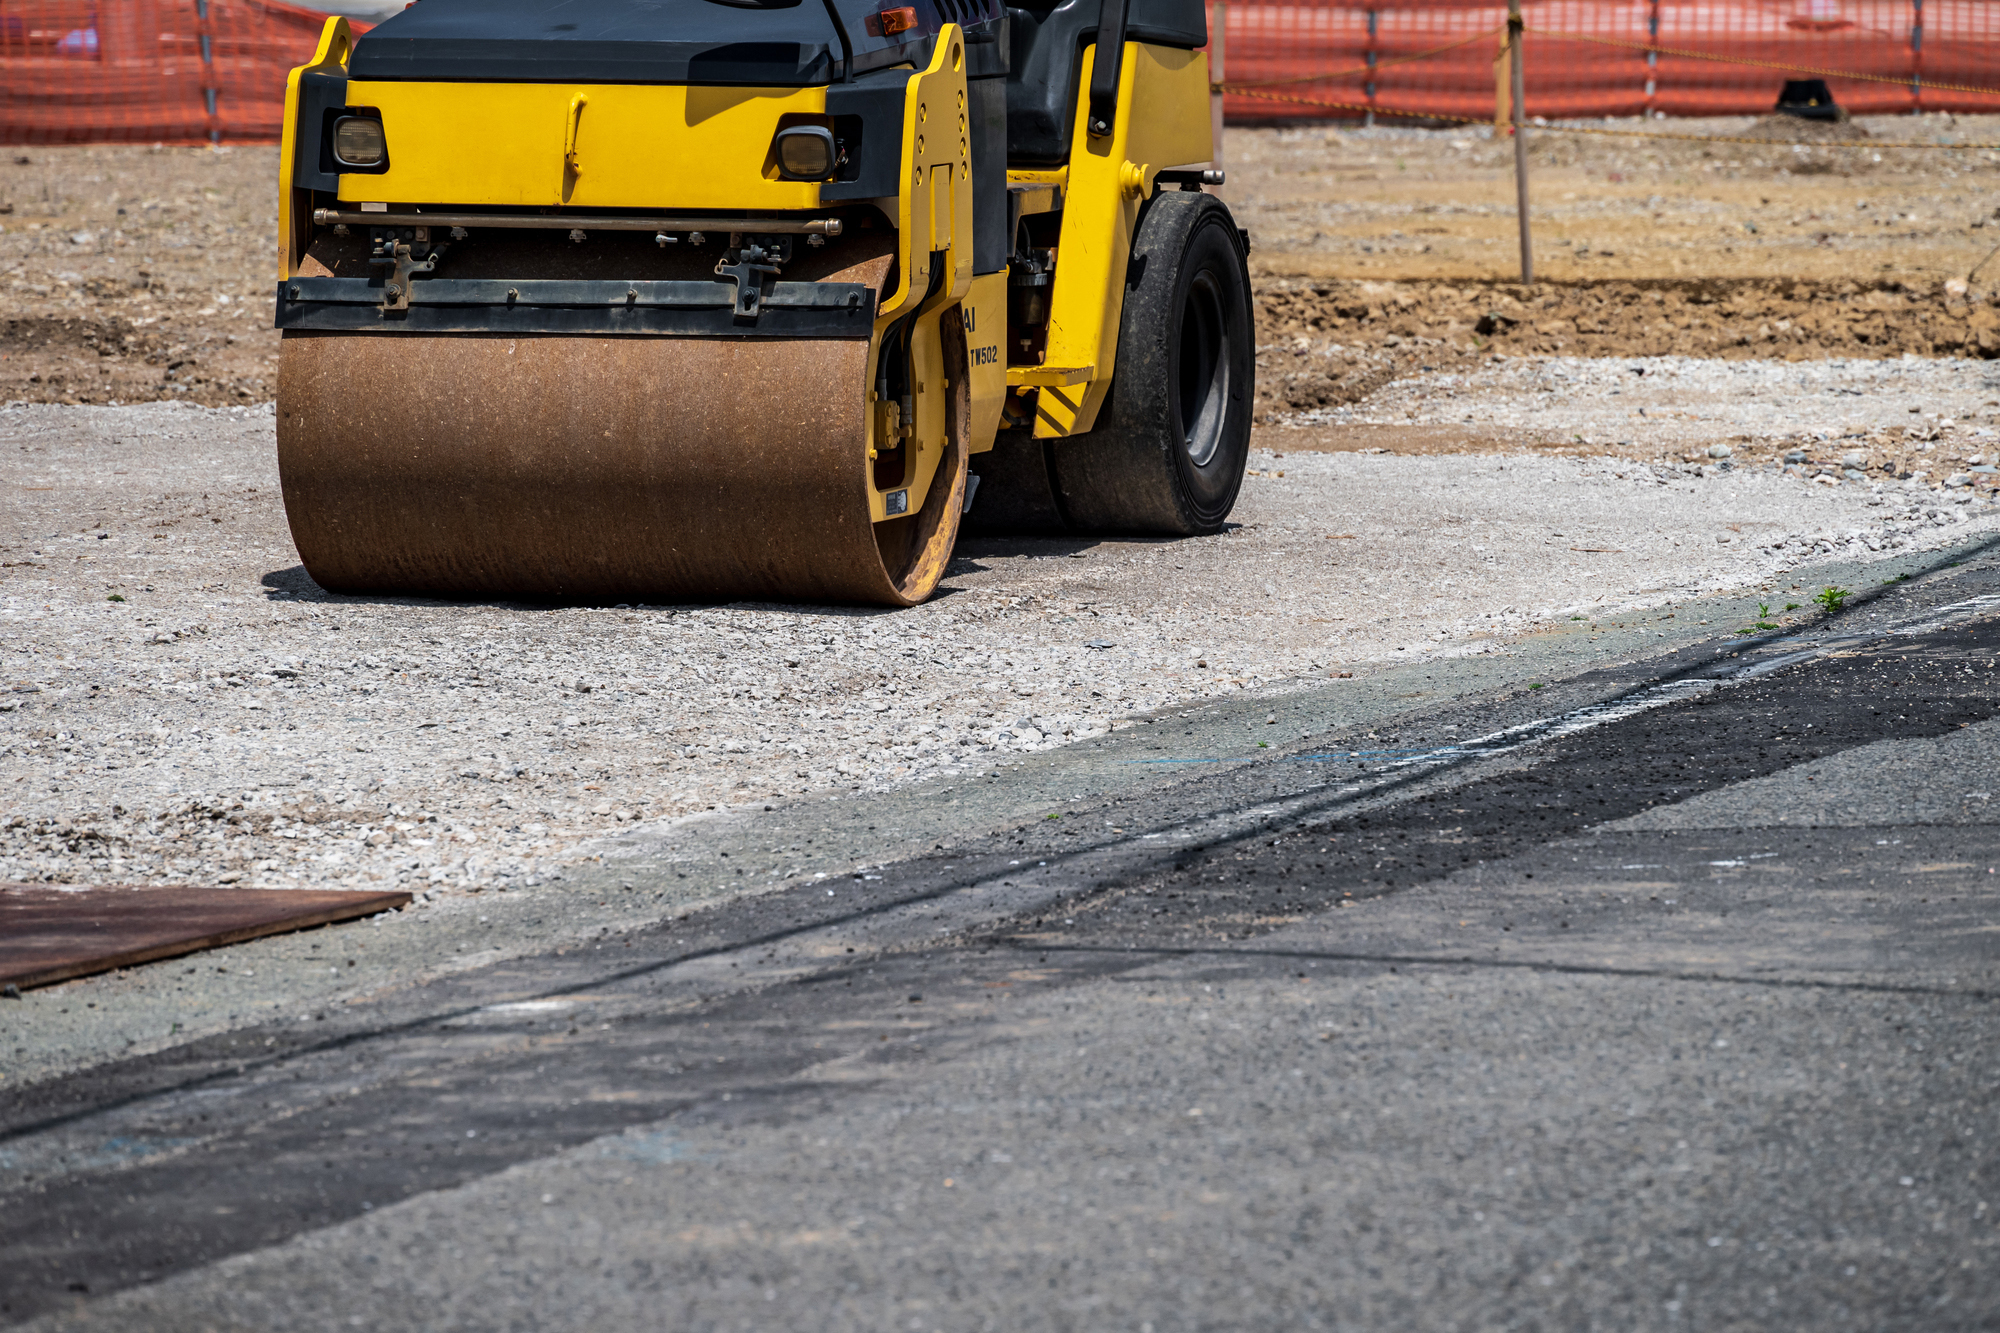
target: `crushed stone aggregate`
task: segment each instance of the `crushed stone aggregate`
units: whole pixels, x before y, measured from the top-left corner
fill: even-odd
[[[1652,466],[1617,458],[1254,451],[1241,502],[1224,534],[1193,540],[967,539],[938,598],[910,611],[758,604],[574,607],[327,595],[298,566],[278,494],[270,407],[19,405],[0,410],[0,438],[16,473],[0,552],[0,880],[413,888],[431,898],[460,889],[544,883],[603,853],[615,835],[716,809],[988,771],[1018,755],[1098,737],[1157,710],[1415,660],[1492,653],[1559,622],[1622,630],[1703,592],[1766,585],[1786,624],[1811,616],[1809,561],[1939,546],[1995,525],[1990,503],[1909,483],[1809,482],[1778,467]],[[1626,363],[1489,364],[1476,387],[1488,416],[1577,420],[1625,408]],[[1798,367],[1688,362],[1643,377],[1652,392],[1696,404],[1695,384],[1756,386],[1773,423],[1812,420],[1826,385]],[[1966,362],[1878,363],[1891,376],[1851,409],[1884,415],[1914,396],[1970,420],[1983,384]],[[1468,386],[1445,374],[1391,384],[1379,412],[1445,418]]]
[[[1840,449],[1872,448],[1878,457],[1907,453],[1934,484],[1959,468],[1942,466],[1977,453],[1990,465],[2000,446],[2000,365],[1979,361],[1909,357],[1891,360],[1725,361],[1679,356],[1608,358],[1494,356],[1472,368],[1396,378],[1359,403],[1289,414],[1287,424],[1462,424],[1530,430],[1557,442],[1655,448],[1664,455],[1719,442],[1796,442],[1814,447],[1847,440]]]

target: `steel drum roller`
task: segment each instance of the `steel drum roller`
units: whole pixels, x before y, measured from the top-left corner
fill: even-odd
[[[867,341],[453,335],[351,336],[296,331],[284,337],[280,360],[278,447],[282,488],[295,541],[309,575],[329,590],[580,600],[768,599],[916,604],[931,593],[948,559],[964,497],[966,416],[961,385],[941,471],[919,513],[875,524],[868,521]]]

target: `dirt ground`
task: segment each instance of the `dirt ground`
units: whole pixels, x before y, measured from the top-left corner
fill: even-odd
[[[1230,132],[1227,143],[1230,203],[1251,233],[1262,328],[1259,362],[1260,421],[1273,423],[1364,398],[1401,374],[1468,365],[1485,355],[1698,356],[1721,358],[2000,357],[2000,152],[1984,148],[1895,148],[1888,143],[2000,142],[2000,117],[1879,117],[1826,128],[1779,120],[1591,121],[1595,133],[1539,131],[1529,140],[1535,286],[1521,285],[1511,144],[1484,127],[1462,130],[1298,128]],[[1788,135],[1812,146],[1751,141]]]
[[[1232,128],[1226,141],[1227,197],[1250,233],[1262,315],[1261,406],[1267,421],[1359,399],[1401,374],[1464,363],[1486,354],[1765,357],[1999,356],[2000,152],[1985,148],[1894,148],[1887,143],[2000,142],[2000,117],[1871,118],[1835,128],[1744,120],[1590,122],[1615,134],[1539,131],[1530,141],[1538,285],[1518,285],[1511,146],[1487,129]],[[0,401],[95,403],[182,400],[210,406],[268,401],[274,386],[275,148],[178,149],[100,146],[9,150],[0,167]],[[1728,140],[1775,133],[1810,139],[1814,146]],[[1624,136],[1625,132],[1712,136],[1709,142]]]
[[[275,387],[277,333],[270,327],[276,278],[276,148],[38,147],[7,149],[0,166],[0,400],[91,403],[180,400],[210,405],[268,400]]]
[[[1737,119],[1578,121],[1595,134],[1549,128],[1529,137],[1531,211],[1537,276],[1545,282],[1805,280],[1831,284],[1893,281],[1932,291],[1969,274],[2000,240],[2000,149],[1873,147],[1878,142],[2000,143],[2000,117],[1868,117],[1842,127]],[[1519,278],[1512,145],[1483,126],[1466,131],[1312,128],[1231,130],[1225,144],[1229,199],[1252,233],[1259,276],[1413,282],[1505,282]],[[1809,148],[1731,140],[1774,133],[1794,135]],[[2000,286],[2000,259],[1978,275],[1987,291]]]

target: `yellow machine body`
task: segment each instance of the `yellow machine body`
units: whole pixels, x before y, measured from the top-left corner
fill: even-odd
[[[771,149],[774,132],[787,121],[808,122],[825,115],[825,90],[641,85],[487,84],[352,81],[348,85],[349,102],[378,108],[393,153],[389,169],[380,175],[343,175],[339,195],[342,200],[446,200],[461,206],[661,207],[668,192],[674,208],[800,210],[819,206],[818,183],[781,180]]]
[[[991,448],[1013,394],[1042,438],[1088,432],[1110,387],[1135,221],[1161,167],[1211,158],[1205,54],[1133,41],[1124,45],[1115,132],[1088,135],[1081,95],[1068,165],[1006,175],[1018,215],[1062,214],[1043,364],[1008,366],[1008,271],[974,275],[974,177],[964,31],[944,24],[923,67],[905,70],[897,192],[857,225],[855,201],[827,202],[818,181],[784,179],[773,145],[781,129],[830,125],[827,87],[706,86],[690,84],[345,80],[345,103],[378,117],[388,156],[382,170],[340,173],[335,192],[298,184],[304,79],[346,73],[355,44],[344,18],[329,19],[313,61],[290,74],[281,165],[280,324],[330,282],[357,283],[352,237],[381,219],[521,219],[579,241],[634,215],[656,217],[662,232],[709,214],[718,240],[776,225],[820,225],[838,207],[848,219],[841,246],[863,256],[831,277],[870,285],[875,309],[862,356],[815,356],[784,339],[727,348],[712,339],[662,336],[655,351],[618,350],[624,372],[682,385],[688,411],[728,412],[709,389],[725,368],[745,406],[731,429],[697,431],[702,457],[691,463],[735,523],[783,525],[820,535],[791,548],[778,540],[758,575],[739,579],[681,549],[709,530],[664,498],[633,539],[680,544],[673,559],[634,559],[630,596],[827,595],[899,602],[920,601],[937,581],[957,523],[931,495],[940,486],[962,508],[968,455]],[[309,569],[325,583],[500,592],[513,577],[525,595],[604,596],[621,583],[607,532],[604,550],[513,572],[497,546],[476,570],[452,555],[453,535],[406,499],[360,494],[342,474],[342,439],[366,434],[382,458],[396,454],[397,415],[342,405],[339,382],[395,363],[388,346],[415,346],[385,297],[380,328],[355,326],[288,325],[281,368],[280,448],[293,524]],[[849,436],[859,456],[839,464],[858,486],[807,487],[776,500],[770,469],[827,466],[821,438],[788,452],[758,435],[758,392],[811,396],[841,408],[793,428]],[[877,533],[887,573],[834,579],[803,572],[830,549],[823,525],[782,505],[851,506],[849,522],[925,529],[923,540]],[[458,490],[423,503],[461,510],[451,522],[476,529],[492,499],[471,505],[480,442],[443,439],[449,422],[431,416],[426,439]],[[513,483],[534,487],[530,453],[568,459],[643,425],[626,419],[601,423],[594,439],[502,439]],[[474,346],[489,334],[450,328],[425,343],[464,375],[502,375],[507,365]],[[902,401],[883,401],[880,358],[891,343],[909,367]],[[542,394],[579,382],[585,362],[553,358],[569,369],[526,378]],[[410,273],[394,271],[407,303],[433,291],[413,253]],[[671,441],[631,466],[671,477]],[[421,489],[421,475],[398,463],[396,487]],[[603,567],[598,576],[567,584],[579,562]],[[349,556],[372,543],[397,548],[372,560]],[[855,225],[890,233],[862,247]],[[1079,78],[1088,86],[1096,47],[1085,50]],[[521,350],[540,357],[546,336],[538,333]],[[477,398],[477,385],[452,384],[455,397]],[[615,472],[600,470],[590,485],[615,486]]]

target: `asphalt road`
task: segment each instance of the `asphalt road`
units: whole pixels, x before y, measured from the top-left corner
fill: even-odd
[[[1451,691],[1351,723],[1297,701],[1256,762],[1184,766],[975,833],[947,807],[866,875],[730,899],[680,917],[432,977],[363,1001],[230,1026],[130,1058],[98,1059],[0,1098],[0,1320],[50,1328],[778,1329],[1992,1328],[1999,1305],[2000,1121],[2000,818],[2000,552],[1983,551],[1862,600],[1806,634],[1698,642],[1528,689]],[[688,862],[638,847],[604,874],[635,900]]]

